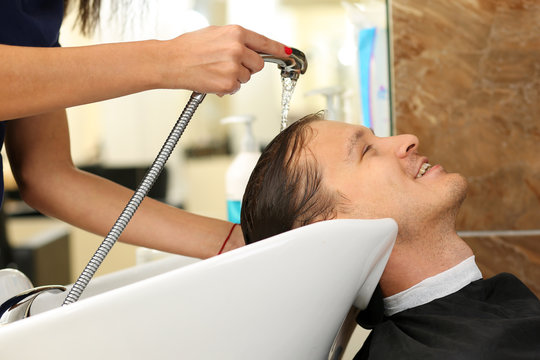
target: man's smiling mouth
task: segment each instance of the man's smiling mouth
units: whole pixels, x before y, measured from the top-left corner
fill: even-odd
[[[432,165],[428,163],[424,163],[421,167],[417,175],[416,174],[416,178],[419,178],[423,176],[432,166]]]

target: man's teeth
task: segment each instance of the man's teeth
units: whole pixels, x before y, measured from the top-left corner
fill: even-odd
[[[416,178],[419,178],[423,176],[426,172],[427,171],[432,167],[432,165],[428,163],[424,163],[421,167],[417,175],[416,174]]]

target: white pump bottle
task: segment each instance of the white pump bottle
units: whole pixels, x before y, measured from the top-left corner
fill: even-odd
[[[243,123],[245,126],[245,130],[239,151],[226,173],[225,179],[227,206],[228,220],[234,223],[240,223],[240,214],[242,198],[249,178],[261,154],[253,134],[251,125],[255,118],[250,115],[240,115],[238,116],[232,116],[222,119],[221,123],[225,124],[236,123]]]

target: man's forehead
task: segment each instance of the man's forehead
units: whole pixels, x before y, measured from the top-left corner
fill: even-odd
[[[310,123],[309,126],[313,128],[334,128],[337,130],[347,130],[353,132],[360,130],[369,132],[374,133],[371,129],[359,124],[352,124],[339,121],[329,120],[317,120]]]
[[[364,135],[370,133],[370,129],[360,125],[349,124],[330,120],[318,120],[309,124],[310,129],[309,133],[306,137],[304,146],[300,156],[305,158],[305,156],[319,158],[322,156],[336,159],[338,158],[345,159],[353,147],[358,145],[363,141]]]
[[[335,140],[349,143],[352,142],[358,142],[365,134],[374,134],[372,129],[359,125],[345,123],[329,120],[319,120],[309,124],[313,131],[314,136],[311,140],[315,139],[319,141],[331,140]]]

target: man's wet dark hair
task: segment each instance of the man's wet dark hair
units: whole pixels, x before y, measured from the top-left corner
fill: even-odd
[[[301,151],[308,151],[306,144],[314,134],[313,129],[308,125],[314,121],[324,120],[324,113],[320,112],[305,117],[295,122],[275,137],[263,151],[251,175],[245,191],[241,208],[241,224],[246,244],[261,240],[295,228],[319,221],[335,217],[336,193],[327,190],[322,183],[322,174],[315,159],[311,156],[302,156]]]

